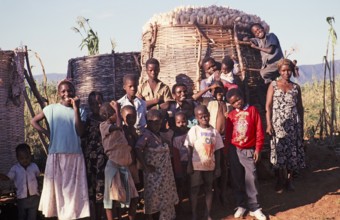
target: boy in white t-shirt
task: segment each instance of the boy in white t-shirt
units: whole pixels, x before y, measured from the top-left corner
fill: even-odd
[[[16,147],[16,155],[18,162],[14,165],[11,168],[7,175],[0,174],[0,180],[6,180],[10,179],[14,182],[16,189],[17,202],[18,212],[18,219],[21,220],[27,219],[31,220],[35,220],[37,217],[37,213],[40,197],[38,186],[38,178],[40,174],[40,170],[36,164],[32,162],[31,153],[30,147],[24,143],[20,144]]]
[[[191,184],[191,191],[190,196],[192,211],[192,218],[193,220],[197,219],[197,200],[200,188],[203,183],[204,188],[208,219],[212,219],[211,214],[212,198],[213,196],[212,189],[214,177],[220,175],[220,153],[219,149],[223,148],[224,146],[221,136],[218,131],[209,124],[210,114],[205,105],[200,105],[195,108],[195,116],[199,124],[192,127],[189,131],[186,139],[184,145],[189,149],[188,174],[190,174]]]

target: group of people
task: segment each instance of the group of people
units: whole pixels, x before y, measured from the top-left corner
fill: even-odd
[[[7,176],[15,181],[18,192],[18,200],[25,200],[19,211],[20,219],[32,219],[26,210],[39,209],[45,217],[57,217],[61,219],[77,219],[91,216],[92,219],[113,219],[114,213],[120,218],[119,207],[128,207],[129,220],[136,219],[136,209],[141,197],[144,202],[144,214],[146,219],[172,220],[176,218],[176,206],[180,206],[185,197],[189,196],[193,220],[199,219],[197,207],[201,188],[203,188],[206,208],[205,219],[212,219],[213,196],[217,196],[223,202],[227,186],[227,173],[231,173],[231,184],[234,192],[236,206],[234,217],[241,218],[249,211],[250,215],[260,220],[266,219],[258,200],[256,164],[260,159],[265,133],[258,110],[247,103],[237,76],[237,63],[232,57],[226,56],[219,65],[211,56],[202,60],[202,68],[206,77],[202,82],[198,92],[189,97],[186,84],[176,83],[171,89],[157,78],[161,68],[157,59],[150,58],[146,63],[147,80],[138,85],[138,80],[134,75],[126,74],[123,79],[123,88],[126,94],[122,98],[105,102],[100,91],[92,91],[88,97],[90,113],[86,114],[79,106],[79,100],[75,94],[75,88],[71,81],[63,80],[58,85],[59,103],[49,105],[31,120],[32,126],[49,137],[50,142],[44,177],[44,181],[39,203],[39,195],[34,179],[40,172],[31,160],[29,146],[17,146],[18,163],[10,171]],[[294,64],[283,56],[278,39],[273,33],[266,34],[261,24],[255,24],[250,28],[255,38],[250,39],[251,47],[261,51],[264,63],[261,71],[267,92],[265,107],[267,124],[266,131],[271,137],[271,161],[277,172],[277,180],[276,191],[295,190],[292,182],[293,172],[304,167],[303,136],[303,110],[300,87],[290,79],[294,71]],[[47,122],[47,128],[43,127],[40,123],[45,118]],[[34,196],[35,206],[29,199]]]

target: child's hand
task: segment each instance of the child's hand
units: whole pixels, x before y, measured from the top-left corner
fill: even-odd
[[[250,43],[250,47],[256,49],[258,48],[251,40]]]
[[[71,102],[73,109],[78,109],[80,104],[80,99],[76,96],[73,98],[71,98]]]
[[[257,163],[260,159],[260,153],[257,151],[255,151],[254,154],[253,158],[254,158],[255,163]]]
[[[116,109],[116,113],[117,113],[118,105],[119,104],[115,101],[113,99],[110,103],[110,105],[115,111]]]
[[[209,85],[209,90],[211,90],[211,91],[217,88],[218,87],[220,86],[218,84],[214,84],[210,86]]]

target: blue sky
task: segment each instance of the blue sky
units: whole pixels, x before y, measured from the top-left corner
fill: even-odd
[[[44,64],[47,73],[66,73],[69,59],[87,55],[87,49],[81,51],[79,46],[82,37],[71,30],[71,26],[76,26],[76,17],[81,16],[89,19],[93,30],[97,31],[100,39],[100,53],[110,53],[111,49],[110,39],[113,38],[117,42],[116,52],[140,51],[142,46],[141,40],[142,28],[147,21],[155,14],[170,11],[176,7],[189,5],[202,6],[216,5],[221,6],[228,6],[242,11],[249,14],[256,14],[269,24],[272,32],[279,37],[282,49],[288,51],[293,47],[297,50],[289,58],[298,60],[298,65],[322,63],[322,59],[326,52],[329,25],[326,21],[326,17],[335,16],[335,29],[340,37],[340,4],[338,0],[286,0],[282,1],[268,0],[231,0],[227,1],[215,0],[170,0],[166,1],[154,0],[126,0],[122,1],[114,0],[60,0],[56,1],[38,0],[0,0],[1,9],[0,22],[1,33],[0,38],[0,49],[5,50],[12,50],[22,44],[39,54]],[[30,60],[34,66],[33,70],[34,74],[41,74],[41,69],[33,55]],[[335,48],[335,58],[340,60],[340,41]]]

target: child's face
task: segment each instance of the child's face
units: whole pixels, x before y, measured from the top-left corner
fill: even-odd
[[[229,102],[235,109],[239,109],[239,110],[243,109],[244,105],[244,101],[242,97],[236,95],[232,96],[229,100]]]
[[[187,121],[187,120],[185,116],[186,115],[177,115],[175,118],[175,122],[176,128],[181,128],[179,129],[186,128],[188,124]]]
[[[213,61],[209,61],[205,63],[204,62],[203,67],[205,74],[210,76],[211,75],[217,70],[216,64]]]
[[[185,100],[187,97],[187,88],[184,86],[177,86],[175,90],[175,94],[173,94],[174,98],[176,101],[177,102],[181,102],[185,101]]]
[[[252,27],[251,30],[251,31],[255,37],[259,39],[263,39],[265,37],[265,33],[263,28],[261,26],[257,25],[256,25]]]
[[[227,64],[222,63],[221,68],[221,72],[225,74],[226,74],[232,71],[233,69],[234,68],[226,65]]]
[[[213,90],[213,94],[217,101],[223,101],[224,97],[224,89],[220,87],[218,87]]]
[[[64,105],[69,106],[71,105],[71,99],[75,97],[75,92],[73,87],[66,83],[60,85],[58,90],[58,94],[61,99],[61,103]]]
[[[91,97],[90,98],[89,103],[89,107],[92,113],[92,114],[97,115],[99,115],[99,110],[103,102],[103,100],[101,96],[100,95],[96,95]]]
[[[209,112],[206,110],[198,110],[195,116],[198,121],[199,125],[204,128],[210,127],[209,126],[210,115]]]
[[[134,126],[134,125],[136,122],[136,117],[137,119],[136,113],[137,112],[129,109],[122,111],[122,117],[125,124],[129,126]]]
[[[123,88],[128,96],[132,98],[134,98],[136,94],[137,90],[138,83],[134,80],[126,80],[124,86],[123,84]]]
[[[23,166],[25,169],[31,162],[31,156],[29,152],[25,151],[18,151],[17,155],[17,159],[21,166]]]
[[[281,78],[282,78],[286,80],[289,80],[291,78],[292,74],[292,70],[289,65],[282,65],[280,69],[279,68],[279,72],[281,76]]]
[[[154,80],[158,79],[158,75],[160,70],[158,65],[152,64],[148,64],[146,71],[147,71],[147,76],[148,74],[149,79],[153,79]]]
[[[154,133],[158,133],[160,131],[162,124],[162,118],[158,116],[154,116],[152,117],[148,120],[147,121],[147,128]]]

